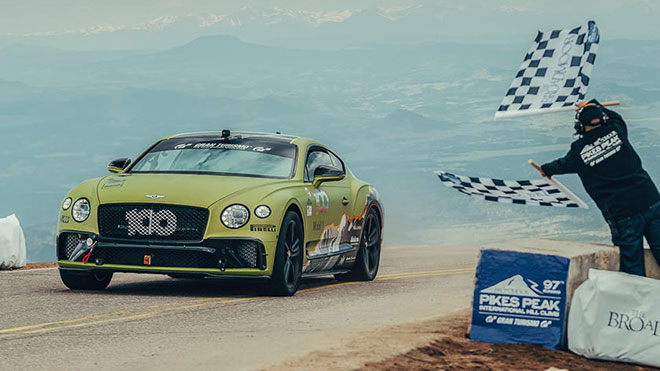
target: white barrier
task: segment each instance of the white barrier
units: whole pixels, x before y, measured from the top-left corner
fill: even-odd
[[[568,318],[568,346],[571,351],[588,358],[635,363],[645,365],[660,367],[660,281],[619,272],[601,271],[593,269],[589,271],[589,279],[575,291]]]
[[[0,270],[5,269],[20,268],[26,266],[26,246],[23,232],[19,222],[16,216],[13,214],[5,218],[0,218]]]

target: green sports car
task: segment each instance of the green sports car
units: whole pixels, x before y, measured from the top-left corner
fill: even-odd
[[[126,158],[115,160],[108,165],[110,175],[84,181],[68,193],[62,204],[58,221],[57,252],[60,275],[65,285],[72,289],[100,290],[106,288],[115,272],[162,273],[176,278],[219,277],[261,278],[271,295],[294,295],[303,276],[333,275],[340,280],[374,280],[379,266],[383,221],[383,209],[377,192],[372,186],[356,178],[340,158],[324,144],[310,139],[285,135],[224,131],[181,134],[162,139],[152,145],[133,162]]]

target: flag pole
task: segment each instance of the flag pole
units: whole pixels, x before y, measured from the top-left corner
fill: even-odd
[[[532,166],[537,170],[538,170],[541,175],[545,177],[547,177],[540,166],[531,159],[530,160],[529,158],[528,163]]]
[[[541,167],[530,158],[527,162],[536,169],[552,184],[558,188],[572,200],[577,203],[580,208],[588,209],[588,205],[562,184],[558,181],[550,177],[546,176]]]

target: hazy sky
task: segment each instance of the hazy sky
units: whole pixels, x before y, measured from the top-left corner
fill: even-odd
[[[266,12],[275,7],[282,9],[314,11],[371,10],[396,17],[420,6],[424,8],[424,15],[437,18],[438,30],[444,30],[443,26],[458,30],[473,38],[498,32],[505,36],[518,30],[533,27],[544,29],[567,27],[592,19],[596,20],[602,31],[613,38],[660,39],[660,0],[582,0],[578,1],[492,0],[445,1],[411,0],[287,0],[273,1],[243,0],[65,0],[0,0],[0,34],[25,34],[39,32],[69,32],[100,25],[130,25],[148,21],[158,17],[182,17],[207,13],[218,14],[229,14],[244,11]]]

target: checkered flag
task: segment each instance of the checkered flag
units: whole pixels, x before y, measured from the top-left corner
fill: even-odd
[[[599,32],[595,22],[589,21],[585,25],[569,30],[556,30],[546,33],[539,31],[530,50],[525,56],[522,64],[495,115],[495,119],[499,119],[541,113],[574,109],[573,105],[584,98],[587,90],[599,42]]]
[[[589,208],[586,204],[556,180],[549,178],[530,180],[522,180],[516,181],[457,175],[442,171],[437,171],[436,173],[444,185],[455,189],[464,194],[490,201],[526,205],[577,208]]]

